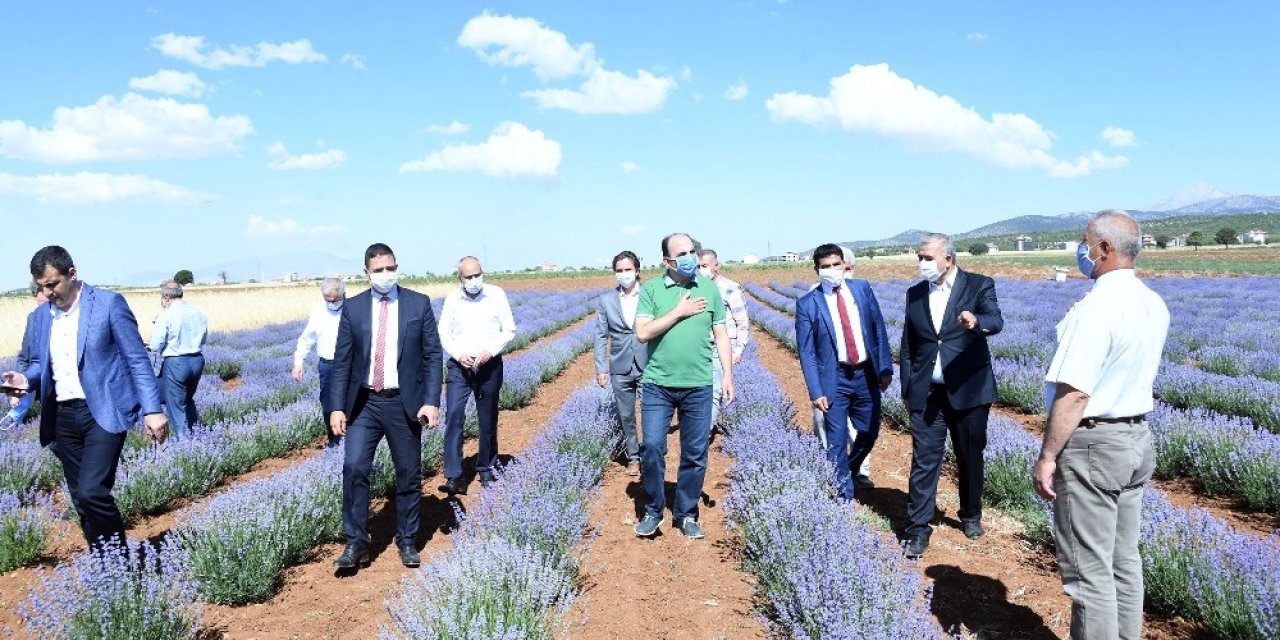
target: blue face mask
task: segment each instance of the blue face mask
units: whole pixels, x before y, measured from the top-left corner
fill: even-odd
[[[1087,244],[1083,242],[1079,244],[1076,255],[1079,269],[1082,274],[1089,278],[1093,278],[1093,273],[1095,269],[1095,261],[1088,256],[1092,248]]]
[[[676,272],[686,278],[691,277],[696,273],[699,265],[696,253],[690,253],[676,258]]]

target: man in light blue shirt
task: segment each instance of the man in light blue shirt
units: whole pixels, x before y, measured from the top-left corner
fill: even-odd
[[[191,425],[199,421],[194,396],[204,368],[202,350],[207,334],[207,317],[183,300],[183,289],[176,281],[170,281],[161,286],[162,311],[155,320],[149,348],[163,359],[159,375],[162,397],[172,425],[174,438],[179,439],[187,437]]]

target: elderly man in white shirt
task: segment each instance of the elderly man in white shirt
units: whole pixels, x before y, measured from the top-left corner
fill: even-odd
[[[1081,273],[1095,281],[1092,289],[1057,326],[1057,351],[1046,375],[1049,415],[1042,448],[1031,475],[1037,494],[1055,503],[1054,528],[1064,589],[1073,599],[1071,639],[1100,638],[1137,639],[1142,631],[1144,585],[1138,545],[1143,488],[1155,469],[1152,439],[1144,418],[1154,408],[1153,389],[1171,317],[1163,300],[1135,276],[1135,263],[1141,245],[1139,224],[1124,212],[1109,210],[1094,215],[1076,255]]]
[[[506,293],[499,287],[484,283],[482,266],[476,257],[468,256],[459,261],[458,274],[461,287],[445,298],[439,324],[441,342],[447,358],[445,382],[446,390],[446,427],[444,439],[444,469],[447,480],[438,489],[450,495],[466,493],[467,482],[463,479],[462,458],[463,429],[467,400],[474,395],[479,426],[479,447],[475,466],[482,485],[487,486],[495,479],[493,473],[498,463],[498,436],[497,431],[498,403],[503,377],[502,352],[515,335],[516,327]]]
[[[292,375],[295,380],[301,380],[303,373],[303,363],[314,348],[318,356],[319,398],[328,436],[328,447],[340,446],[342,439],[333,432],[328,423],[328,417],[335,408],[331,402],[330,381],[341,310],[345,300],[345,283],[340,278],[330,277],[324,279],[321,284],[322,301],[314,307],[302,332],[297,341],[293,362]]]

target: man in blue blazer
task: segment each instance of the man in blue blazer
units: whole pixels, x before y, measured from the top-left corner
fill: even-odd
[[[52,449],[61,462],[72,502],[78,513],[86,540],[94,546],[115,540],[124,543],[126,529],[111,491],[127,431],[142,415],[147,436],[163,441],[168,431],[155,377],[134,316],[121,295],[82,283],[69,253],[60,246],[47,246],[38,251],[30,261],[30,274],[49,300],[31,328],[32,358],[25,372],[6,372],[2,378],[8,394],[34,393],[41,401],[40,440],[42,445],[58,444]]]
[[[884,321],[876,298],[867,281],[845,277],[842,249],[836,244],[822,244],[813,253],[815,269],[821,282],[820,286],[801,297],[796,304],[796,336],[801,367],[813,406],[823,412],[828,460],[834,465],[836,494],[840,499],[852,500],[855,489],[850,470],[859,468],[878,437],[881,415],[881,393],[892,382],[893,364]],[[847,422],[851,418],[858,435],[850,450]]]
[[[404,567],[418,567],[421,561],[416,546],[421,495],[421,427],[437,425],[443,373],[442,349],[436,321],[428,296],[398,286],[396,256],[386,244],[370,244],[364,256],[366,274],[372,287],[348,300],[342,307],[330,382],[331,405],[330,428],[337,437],[345,437],[342,509],[346,548],[334,564],[340,571],[369,565],[369,482],[376,447],[385,435],[396,473],[397,548]]]

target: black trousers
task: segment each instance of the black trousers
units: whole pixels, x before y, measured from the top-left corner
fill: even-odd
[[[414,544],[419,528],[421,492],[421,425],[407,416],[400,397],[383,397],[361,390],[354,413],[356,418],[347,426],[344,447],[342,507],[344,532],[347,544],[361,546],[370,543],[370,536],[367,528],[370,502],[369,487],[375,453],[380,440],[385,436],[395,469],[396,485],[397,542]]]
[[[459,479],[463,474],[462,463],[463,427],[465,422],[467,401],[471,396],[475,395],[478,424],[478,451],[476,461],[477,474],[491,472],[498,464],[498,444],[497,423],[500,391],[503,381],[503,365],[501,355],[493,358],[474,371],[464,368],[453,358],[448,359],[446,375],[445,430],[443,447],[445,476]]]
[[[913,446],[912,465],[909,484],[908,521],[906,532],[907,536],[928,535],[932,532],[929,524],[935,515],[937,487],[948,434],[951,438],[956,458],[960,505],[959,516],[962,520],[981,519],[981,499],[984,481],[984,451],[987,438],[987,424],[990,408],[989,404],[956,410],[952,406],[942,385],[932,385],[924,407],[912,407],[910,424]]]
[[[81,399],[58,403],[53,452],[61,462],[71,499],[80,519],[84,536],[91,546],[99,544],[105,539],[117,539],[122,545],[125,541],[125,526],[112,493],[119,461],[126,437],[125,433],[113,434],[100,427],[94,418],[86,402]]]

